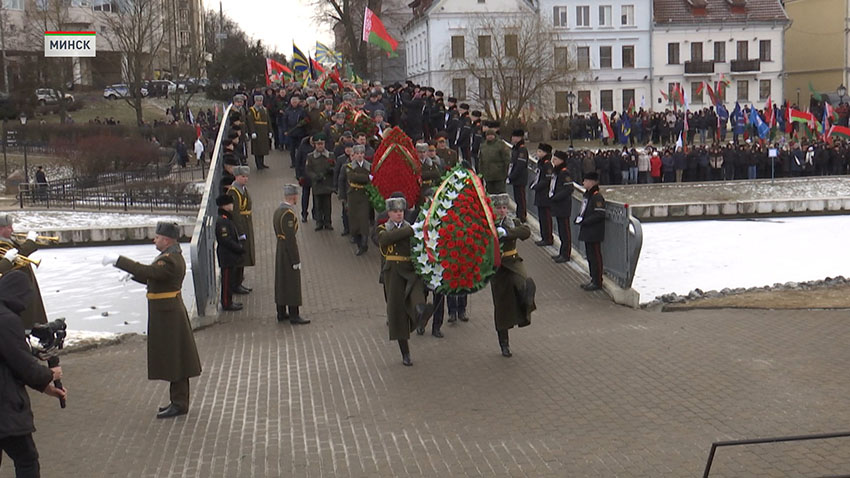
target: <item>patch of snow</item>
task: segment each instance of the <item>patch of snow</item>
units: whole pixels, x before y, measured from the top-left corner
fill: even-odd
[[[108,332],[97,332],[78,330],[68,330],[67,336],[64,344],[65,348],[81,346],[109,341],[117,338],[119,334]]]
[[[68,333],[80,331],[120,333],[146,333],[147,313],[146,286],[131,280],[121,281],[127,273],[111,266],[103,267],[101,261],[104,254],[119,254],[148,265],[159,253],[152,244],[92,247],[42,249],[33,254],[33,258],[43,260],[36,273],[49,321],[64,316],[68,326]],[[190,249],[188,244],[180,244],[187,264],[182,290],[182,298],[189,310],[195,301],[190,260]]]
[[[656,296],[673,292],[684,295],[697,287],[705,291],[727,288],[758,287],[791,281],[798,282],[850,275],[850,256],[847,252],[847,245],[850,240],[850,216],[822,216],[818,217],[776,218],[758,220],[718,220],[652,223],[643,223],[643,245],[632,287],[639,292],[643,303],[652,301]]]
[[[15,219],[15,230],[23,232],[31,230],[39,231],[54,230],[68,228],[134,227],[149,225],[155,225],[159,221],[169,221],[184,224],[194,223],[195,215],[190,216],[178,215],[135,214],[125,213],[43,210],[23,210],[11,213]]]

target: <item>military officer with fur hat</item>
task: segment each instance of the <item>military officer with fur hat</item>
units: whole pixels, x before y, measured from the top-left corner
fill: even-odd
[[[247,110],[247,131],[251,138],[251,151],[255,158],[255,165],[257,170],[268,169],[264,162],[264,157],[269,154],[271,145],[272,136],[268,111],[263,104],[264,97],[262,94],[254,95],[254,104]]]
[[[366,188],[371,182],[371,163],[365,160],[365,145],[353,145],[351,159],[343,169],[347,189],[345,197],[350,231],[352,238],[357,245],[356,255],[363,255],[368,249],[368,241],[371,225],[370,217],[372,208]]]
[[[216,199],[218,210],[215,229],[217,245],[216,249],[219,266],[221,270],[221,305],[223,310],[230,311],[237,311],[243,308],[243,304],[233,302],[232,298],[233,292],[233,283],[235,271],[239,264],[241,256],[245,253],[242,243],[238,238],[239,234],[233,220],[234,199],[231,195],[223,194]]]
[[[0,274],[6,273],[15,267],[18,256],[28,257],[39,249],[36,240],[39,234],[34,231],[27,232],[26,240],[21,242],[13,238],[14,228],[14,221],[11,215],[4,213],[0,213],[0,248],[5,251],[0,257]],[[21,269],[29,278],[33,288],[33,292],[28,305],[20,315],[25,329],[31,329],[34,324],[47,323],[47,316],[35,273],[31,264],[27,264]]]
[[[320,133],[313,137],[314,150],[306,156],[305,173],[311,184],[316,220],[315,230],[333,230],[331,213],[332,213],[331,195],[334,190],[333,176],[335,163],[335,158],[332,153],[325,148],[325,136]]]
[[[502,355],[507,358],[512,356],[509,344],[509,329],[515,326],[522,327],[530,325],[530,315],[536,308],[534,299],[536,288],[533,280],[528,277],[522,260],[517,251],[516,241],[529,239],[531,233],[529,227],[518,220],[508,215],[508,207],[511,199],[507,193],[491,195],[492,203],[497,220],[496,224],[499,237],[501,256],[501,263],[491,281],[491,288],[494,305],[494,320]]]
[[[275,260],[275,301],[277,308],[277,319],[280,323],[286,320],[295,325],[311,323],[299,315],[299,308],[302,304],[300,269],[301,269],[300,256],[297,241],[297,234],[299,226],[296,209],[296,204],[298,197],[298,187],[293,184],[286,184],[283,189],[284,200],[276,210],[273,217],[273,225],[277,240]]]
[[[160,253],[150,265],[141,264],[126,257],[110,254],[103,257],[103,265],[112,265],[131,274],[133,280],[147,285],[148,315],[148,333],[147,348],[149,380],[164,380],[170,382],[170,404],[161,408],[156,418],[168,418],[188,414],[189,402],[189,378],[200,376],[201,365],[189,318],[181,296],[181,290],[186,270],[186,266],[178,240],[180,236],[180,227],[177,223],[159,222],[156,228],[156,235],[153,242]]]
[[[233,292],[237,294],[246,294],[253,290],[243,285],[244,277],[244,267],[255,266],[255,253],[252,214],[252,201],[247,186],[250,170],[248,166],[238,166],[233,168],[235,179],[227,191],[227,195],[231,196],[234,201],[234,209],[233,220],[239,234],[238,238],[241,242],[245,251],[239,262],[239,266],[235,270],[233,284]]]
[[[414,234],[412,226],[404,217],[407,207],[405,198],[387,198],[386,205],[388,217],[387,222],[378,226],[378,242],[385,262],[382,268],[382,277],[387,305],[387,315],[389,331],[389,339],[398,341],[403,365],[412,366],[408,341],[411,332],[418,327],[424,328],[433,311],[433,305],[426,303],[424,282],[416,273],[410,258],[411,252],[410,241]]]
[[[421,180],[420,197],[418,201],[419,206],[424,203],[424,194],[426,190],[439,186],[440,180],[445,170],[441,159],[436,155],[432,158],[429,154],[429,145],[426,143],[417,143],[415,147],[421,164]]]

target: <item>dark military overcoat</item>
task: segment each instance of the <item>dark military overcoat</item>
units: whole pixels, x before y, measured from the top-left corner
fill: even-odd
[[[389,221],[378,226],[378,243],[385,260],[382,271],[382,275],[387,305],[387,312],[390,340],[409,340],[410,333],[417,325],[416,305],[425,303],[425,288],[424,284],[417,274],[410,259],[411,251],[410,241],[414,233],[412,226],[405,221],[399,228]]]
[[[240,188],[235,182],[227,189],[227,194],[231,196],[234,200],[234,209],[232,219],[240,235],[244,235],[246,239],[240,240],[245,252],[241,257],[238,266],[243,267],[255,265],[255,251],[252,214],[252,200],[246,188]]]
[[[31,264],[27,264],[26,266],[20,269],[30,278],[33,289],[33,294],[28,306],[20,315],[22,321],[25,329],[31,329],[34,324],[47,323],[47,316],[40,291],[37,279]],[[21,242],[0,238],[0,242],[4,243],[10,247],[18,249],[18,255],[27,257],[39,249],[38,245],[34,241],[28,240]],[[0,274],[7,272],[16,266],[0,255]]]
[[[516,249],[517,240],[524,240],[530,238],[530,228],[514,218],[504,218],[497,223],[497,227],[503,227],[508,234],[501,239],[501,250],[502,254],[501,263],[490,283],[494,304],[494,315],[496,330],[506,330],[516,326],[524,326],[530,324],[530,314],[536,308],[533,304],[529,307],[525,306],[522,298],[525,294],[527,274],[523,262]]]
[[[256,134],[256,138],[251,139],[251,150],[252,154],[260,156],[265,156],[269,154],[270,150],[270,141],[269,134],[271,131],[268,110],[262,106],[252,106],[247,113],[247,128],[250,135]]]
[[[300,270],[294,270],[293,265],[300,264],[300,256],[296,237],[299,224],[294,206],[283,203],[276,209],[273,218],[273,225],[277,240],[275,262],[275,303],[280,306],[302,306],[301,280]]]

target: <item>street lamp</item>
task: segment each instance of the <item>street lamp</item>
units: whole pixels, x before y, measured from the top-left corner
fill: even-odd
[[[25,183],[29,185],[28,172],[28,166],[27,145],[26,140],[25,127],[27,123],[27,116],[22,113],[20,117],[20,121],[22,126],[21,142],[23,146],[25,175]]]
[[[842,84],[837,88],[837,92],[840,98],[840,104],[843,104],[843,99],[846,94],[847,90],[845,86]]]
[[[800,108],[800,87],[796,88],[796,95],[797,99],[796,104],[797,108]]]
[[[571,90],[567,94],[567,100],[569,105],[570,115],[570,121],[573,125],[573,104],[575,100],[575,95]],[[574,132],[571,127],[570,132],[570,147],[573,148],[573,144]]]

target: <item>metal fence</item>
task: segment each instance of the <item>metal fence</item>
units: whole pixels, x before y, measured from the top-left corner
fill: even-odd
[[[602,244],[602,249],[604,272],[622,288],[626,289],[630,288],[634,277],[642,245],[642,230],[640,222],[637,218],[633,217],[627,204],[610,201],[606,201],[605,239]],[[579,239],[579,226],[574,223],[580,209],[582,201],[583,188],[576,186],[576,191],[572,198],[572,203],[570,223],[572,243],[572,248],[586,259],[586,252],[584,244]],[[526,186],[526,203],[528,207],[528,213],[537,218],[537,210],[534,206],[534,192]],[[529,158],[529,174],[531,178],[536,174],[537,162],[535,158]],[[514,188],[509,187],[512,197]]]
[[[215,312],[218,301],[218,276],[216,272],[215,243],[215,221],[217,213],[217,207],[215,203],[222,174],[222,158],[223,152],[222,141],[225,137],[231,107],[229,104],[224,112],[218,132],[204,189],[191,241],[190,252],[197,310],[198,316],[206,316],[208,307]]]

